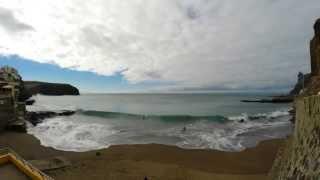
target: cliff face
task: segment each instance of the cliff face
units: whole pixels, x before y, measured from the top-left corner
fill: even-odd
[[[314,29],[315,35],[311,41],[310,43],[310,47],[311,65],[311,72],[312,76],[316,76],[320,75],[320,19],[318,19],[314,25]]]
[[[319,93],[320,91],[320,19],[318,19],[314,25],[314,30],[315,34],[313,38],[310,43],[310,47],[311,67],[311,76],[309,82],[306,84],[305,93],[303,94],[308,95],[315,95]]]
[[[25,81],[24,83],[25,91],[32,95],[38,94],[49,95],[78,95],[80,94],[78,89],[77,88],[73,86],[68,84],[50,83],[33,81],[32,81]]]
[[[310,43],[310,55],[311,61],[310,59],[311,69],[311,73],[305,74],[299,73],[298,78],[298,80],[294,88],[291,90],[289,95],[296,96],[294,95],[299,95],[301,92],[301,95],[317,95],[320,91],[320,19],[318,19],[314,25],[314,30],[315,34]],[[303,93],[302,89],[304,89]]]
[[[296,113],[297,121],[296,119],[295,130],[293,136],[289,139],[286,145],[279,151],[278,156],[274,163],[273,167],[269,175],[271,180],[311,179],[309,180],[320,178],[320,96],[311,96],[309,97],[301,97],[295,100]]]

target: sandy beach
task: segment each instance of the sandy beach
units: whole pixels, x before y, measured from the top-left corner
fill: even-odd
[[[149,179],[204,179],[245,180],[266,179],[266,175],[271,167],[278,149],[282,144],[284,140],[272,140],[261,142],[256,148],[250,148],[240,152],[224,152],[212,150],[191,150],[183,149],[173,146],[160,145],[156,144],[138,145],[119,145],[96,151],[84,152],[72,152],[58,151],[51,148],[41,146],[39,141],[31,135],[11,132],[0,133],[0,147],[10,147],[27,160],[42,159],[50,158],[56,156],[62,156],[69,160],[72,164],[71,166],[63,169],[47,171],[47,174],[58,180],[87,179],[143,179],[146,177]]]

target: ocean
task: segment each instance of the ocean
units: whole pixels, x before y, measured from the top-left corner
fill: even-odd
[[[39,139],[42,145],[60,150],[81,152],[109,147],[110,145],[129,144],[146,144],[153,143],[171,145],[189,149],[213,149],[225,151],[240,151],[246,148],[255,146],[259,141],[270,139],[281,138],[289,135],[292,131],[289,112],[291,104],[245,103],[240,101],[244,99],[268,98],[274,94],[260,93],[211,93],[209,94],[84,94],[80,96],[48,96],[38,95],[33,97],[36,101],[35,105],[27,107],[28,111],[50,111],[75,110],[76,114],[72,116],[50,118],[35,126],[28,124],[27,132]]]

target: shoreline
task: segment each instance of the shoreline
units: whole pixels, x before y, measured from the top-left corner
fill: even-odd
[[[56,150],[52,148],[42,146],[37,138],[32,135],[12,132],[4,132],[0,134],[0,147],[10,147],[20,155],[27,160],[46,159],[58,156],[62,156],[71,162],[72,166],[61,169],[47,171],[46,173],[56,179],[99,179],[143,179],[145,176],[151,179],[213,179],[235,179],[240,180],[249,179],[265,179],[267,174],[270,169],[278,151],[279,147],[283,144],[284,140],[280,139],[269,140],[260,142],[256,147],[246,149],[239,152],[227,152],[205,149],[183,149],[176,146],[172,146],[156,144],[132,145],[114,145],[104,149],[85,152],[72,152]]]

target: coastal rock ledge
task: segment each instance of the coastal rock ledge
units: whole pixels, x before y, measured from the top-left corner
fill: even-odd
[[[53,83],[42,82],[34,81],[24,81],[25,90],[31,95],[41,94],[44,95],[52,95],[56,96],[63,95],[80,95],[79,90],[75,87],[71,85],[67,84]]]

